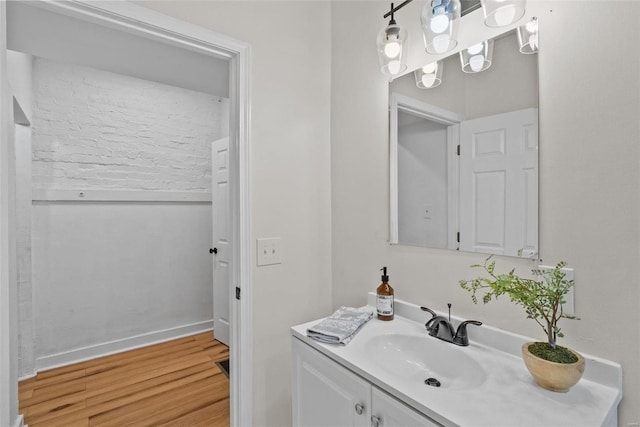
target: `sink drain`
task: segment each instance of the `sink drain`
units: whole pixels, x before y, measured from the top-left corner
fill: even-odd
[[[431,378],[427,378],[424,382],[426,385],[434,387],[440,387],[441,385],[440,381],[435,378],[429,377]]]

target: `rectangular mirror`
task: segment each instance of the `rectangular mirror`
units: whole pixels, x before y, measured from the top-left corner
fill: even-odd
[[[442,68],[441,85],[427,89],[418,88],[414,72],[396,79],[390,85],[390,170],[391,174],[390,243],[522,257],[539,257],[538,248],[538,70],[537,54],[520,54],[515,30],[493,40],[493,55],[490,67],[482,72],[463,73],[459,52],[438,63]]]

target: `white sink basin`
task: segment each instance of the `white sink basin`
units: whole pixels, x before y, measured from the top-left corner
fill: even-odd
[[[425,331],[425,336],[396,334],[377,335],[369,338],[365,345],[368,358],[382,369],[392,374],[412,380],[424,381],[428,378],[436,378],[440,383],[440,388],[453,389],[466,389],[475,387],[483,383],[487,376],[482,366],[465,353],[465,347],[461,347],[427,336]]]

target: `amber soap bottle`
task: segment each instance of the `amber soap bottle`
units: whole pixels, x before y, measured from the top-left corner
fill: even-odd
[[[381,285],[377,288],[376,295],[377,317],[379,320],[388,321],[393,320],[394,316],[394,289],[388,284],[389,278],[387,274],[387,267],[383,267],[381,270],[383,272]]]

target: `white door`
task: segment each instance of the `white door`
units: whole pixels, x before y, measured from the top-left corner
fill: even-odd
[[[371,385],[360,377],[341,366],[297,339],[293,337],[293,387],[292,392],[293,414],[293,427],[333,426],[348,427],[355,426],[370,427],[370,393]]]
[[[439,427],[440,425],[395,398],[380,390],[376,387],[372,387],[372,421],[371,426],[380,427]]]
[[[537,230],[538,220],[538,115],[536,107],[513,112],[464,121],[460,125],[460,250],[514,256],[531,256],[537,254],[538,242]]]
[[[230,324],[230,290],[231,286],[230,279],[231,237],[229,195],[229,138],[226,137],[213,142],[212,147],[212,241],[214,245],[212,249],[213,263],[213,309],[215,338],[224,344],[229,346]]]

